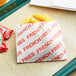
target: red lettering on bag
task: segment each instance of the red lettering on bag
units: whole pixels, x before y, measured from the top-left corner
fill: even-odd
[[[52,31],[49,29],[41,35],[41,39],[42,39],[50,33]]]
[[[18,62],[21,63],[21,61]]]
[[[39,57],[39,59],[34,62],[41,62],[42,61]]]
[[[44,26],[45,26],[47,22],[42,22],[41,25]]]
[[[35,51],[38,53],[44,49],[52,43],[53,41],[51,38],[48,42],[47,40],[47,43],[43,45]]]
[[[60,41],[51,51],[53,54],[54,52],[54,51],[58,50],[62,45],[62,43]]]
[[[22,29],[18,34],[18,36],[19,36],[31,27],[32,27],[30,23],[29,25],[25,26],[26,27]]]
[[[61,31],[60,29],[53,37],[54,41],[58,36],[60,36],[62,32]]]
[[[39,38],[37,39],[22,49],[25,51],[29,49],[40,42],[42,40]]]
[[[64,53],[66,53],[66,50],[63,50]]]
[[[38,26],[40,27],[37,27],[37,29],[31,33],[27,35],[27,37],[28,39],[33,36],[35,35],[41,30],[42,26]]]
[[[19,56],[23,53],[20,51],[19,51],[17,52],[17,56]]]
[[[52,29],[58,25],[58,22],[55,22],[51,27]]]
[[[63,51],[62,53],[58,55],[58,56],[51,60],[51,61],[56,60],[57,60],[61,59],[64,55]]]
[[[45,55],[41,57],[37,60],[35,62],[41,61],[51,55],[51,54],[50,50],[49,52],[45,54]]]
[[[64,53],[62,52],[59,56],[58,54],[59,58],[60,59],[63,57]],[[56,57],[55,59],[57,59]]]
[[[34,25],[34,23],[30,23],[33,25]]]
[[[24,41],[25,43],[25,39],[23,37],[22,39],[18,41],[17,46],[21,45]]]
[[[22,59],[23,62],[28,60],[32,58],[34,56],[35,56],[34,52],[32,52],[32,53]]]

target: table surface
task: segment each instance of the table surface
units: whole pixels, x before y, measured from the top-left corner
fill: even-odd
[[[6,26],[14,30],[14,32],[9,40],[6,41],[7,47],[10,48],[6,51],[8,52],[0,53],[0,76],[51,76],[55,73],[61,68],[74,58],[76,57],[76,12],[68,11],[60,10],[49,8],[40,7],[34,6],[29,6],[29,4],[26,5],[11,15],[2,21],[0,23],[1,25]],[[23,19],[28,16],[30,16],[35,13],[45,13],[45,12],[51,16],[52,17],[60,21],[60,25],[62,29],[63,33],[63,35],[67,51],[68,57],[69,58],[65,61],[50,62],[38,63],[31,63],[17,64],[16,61],[16,47],[15,42],[16,44],[15,39],[16,39],[15,36],[15,29],[16,25],[20,24]]]

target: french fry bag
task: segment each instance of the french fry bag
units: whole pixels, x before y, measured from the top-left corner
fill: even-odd
[[[17,63],[32,62],[36,62],[49,61],[64,60],[68,59],[67,58],[66,50],[63,38],[61,29],[59,23],[59,21],[58,20],[54,20],[50,18],[50,17],[45,14],[45,15],[34,14],[33,16],[29,18],[24,20],[18,27],[17,25],[16,34],[16,43],[17,59]]]

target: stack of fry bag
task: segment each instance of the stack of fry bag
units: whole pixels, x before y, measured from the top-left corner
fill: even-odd
[[[8,28],[1,25],[0,26],[0,52],[3,52],[9,49],[7,47],[5,41],[6,39],[7,41],[10,37],[13,31],[13,30],[8,29]]]
[[[42,14],[34,14],[30,17],[25,18],[21,23],[21,24],[17,26],[16,33],[16,43],[17,59],[17,63],[32,62],[50,61],[62,60],[66,60],[67,58],[66,50],[63,37],[62,38],[62,33],[61,29],[59,25],[59,21],[58,20],[54,20],[53,18],[49,16],[45,13],[44,14],[40,15]]]

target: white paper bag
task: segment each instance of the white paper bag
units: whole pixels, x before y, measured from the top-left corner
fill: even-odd
[[[59,21],[55,20],[57,21],[45,22],[31,23],[19,26],[17,26],[16,35],[16,43],[17,59],[17,63],[31,62],[35,62],[48,61],[63,60],[67,59],[67,57],[64,41],[62,35],[61,29],[59,25]]]

